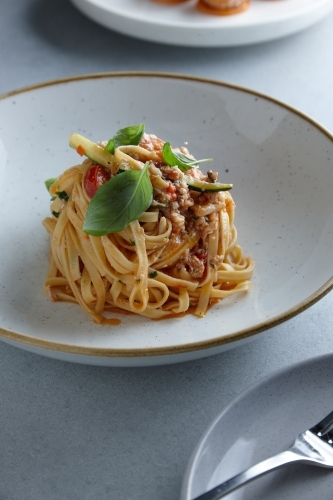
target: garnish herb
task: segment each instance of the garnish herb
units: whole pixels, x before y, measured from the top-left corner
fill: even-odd
[[[130,126],[123,129],[118,130],[116,134],[109,140],[105,148],[109,152],[113,155],[116,148],[122,145],[137,145],[140,143],[145,127],[143,123],[138,125]]]
[[[47,179],[44,183],[48,191],[49,191],[50,188],[53,183],[57,181],[58,178],[49,178],[51,179]]]
[[[58,192],[57,195],[59,198],[67,202],[69,198],[69,195],[64,191],[60,191],[62,192]]]
[[[139,218],[151,204],[153,196],[153,189],[148,172],[149,162],[147,162],[142,170],[127,170],[113,177],[99,188],[97,192],[90,202],[87,211],[85,220],[83,226],[83,231],[94,236],[100,236],[115,232],[119,232],[127,227],[129,223]]]
[[[59,217],[60,213],[58,212],[52,211],[52,213],[57,219]]]
[[[153,279],[154,278],[158,275],[157,271],[155,271],[149,274],[149,278]]]
[[[131,245],[133,246],[137,245],[136,244],[134,240],[130,240]]]
[[[213,159],[207,159],[197,160],[190,157],[172,148],[169,142],[166,142],[163,147],[162,156],[164,160],[168,165],[173,166],[178,166],[182,171],[186,171],[196,166],[200,163],[211,161]]]
[[[51,186],[59,179],[57,178],[49,178],[51,179],[47,179],[44,183],[48,191],[49,191]],[[68,202],[69,196],[65,191],[60,191],[62,192],[57,192],[56,195],[61,199]],[[53,196],[51,199],[52,202],[56,197],[57,196]]]

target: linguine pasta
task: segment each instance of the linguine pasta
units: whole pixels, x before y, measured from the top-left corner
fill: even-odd
[[[142,133],[136,144],[113,144],[111,153],[107,143],[95,144],[78,135],[71,136],[70,143],[82,155],[89,156],[83,162],[68,169],[57,178],[47,183],[52,197],[50,217],[46,217],[43,224],[50,237],[50,262],[47,277],[44,283],[44,291],[51,300],[77,303],[98,323],[118,324],[118,320],[108,319],[104,312],[118,312],[135,313],[153,319],[160,319],[190,312],[202,318],[211,305],[236,293],[248,291],[254,266],[252,258],[244,255],[237,241],[237,232],[234,224],[235,206],[229,190],[231,186],[217,183],[217,174],[211,171],[204,175],[186,148],[168,149],[180,165],[172,165],[165,152],[167,144],[155,136]],[[125,179],[132,182],[130,201],[125,200],[126,191],[121,191],[116,209],[104,204],[112,203]],[[138,208],[141,198],[147,205],[143,211]],[[119,230],[119,218],[129,218]],[[91,192],[95,182],[96,193]],[[142,191],[138,201],[138,188]],[[136,209],[143,213],[135,215]],[[112,221],[107,220],[109,212]]]

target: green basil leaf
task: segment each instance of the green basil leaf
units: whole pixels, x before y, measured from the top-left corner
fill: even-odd
[[[200,163],[211,161],[213,159],[207,159],[197,160],[190,157],[182,153],[171,148],[170,142],[166,142],[163,147],[162,154],[164,160],[168,165],[173,166],[178,166],[182,171],[186,171],[196,166]]]
[[[105,149],[113,155],[116,148],[122,145],[137,145],[140,143],[142,136],[144,132],[145,126],[143,123],[138,125],[130,126],[123,129],[118,130],[118,131],[108,142]]]
[[[51,179],[47,179],[44,183],[48,191],[49,191],[50,188],[53,183],[57,181],[56,180],[59,178],[49,178]]]
[[[97,192],[90,202],[87,211],[83,227],[83,231],[94,236],[100,236],[115,232],[119,232],[127,227],[129,223],[139,218],[151,204],[153,196],[153,190],[148,171],[149,163],[147,162],[142,170],[127,170],[113,177],[99,188]]]

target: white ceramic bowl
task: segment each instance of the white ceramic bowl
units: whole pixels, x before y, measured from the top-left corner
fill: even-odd
[[[4,95],[0,100],[0,205],[3,216],[0,238],[0,335],[3,340],[36,352],[61,359],[86,363],[117,366],[133,366],[172,363],[215,354],[244,342],[307,308],[333,287],[333,260],[326,257],[331,253],[333,226],[333,210],[331,190],[333,183],[333,150],[332,135],[310,119],[284,104],[250,90],[215,81],[177,75],[132,73],[90,75],[45,83]],[[96,326],[78,306],[51,302],[42,294],[42,283],[47,270],[48,238],[40,222],[49,213],[49,198],[43,180],[57,175],[78,161],[78,156],[67,144],[71,132],[79,132],[96,140],[107,139],[120,127],[145,121],[147,131],[179,145],[186,141],[191,152],[198,158],[213,157],[221,182],[234,182],[233,197],[236,202],[236,223],[240,245],[257,261],[252,292],[225,300],[211,309],[203,320],[190,316],[156,322],[135,316],[124,316],[119,327]]]

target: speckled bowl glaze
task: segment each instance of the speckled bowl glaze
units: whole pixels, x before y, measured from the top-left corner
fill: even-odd
[[[308,360],[277,372],[267,378],[258,382],[236,398],[215,420],[204,434],[192,456],[185,474],[181,496],[181,500],[190,500],[214,487],[250,466],[290,447],[293,443],[297,435],[316,424],[333,409],[332,387],[333,373],[333,354]],[[254,500],[260,499],[279,500],[283,499],[294,500],[332,500],[332,471],[307,465],[290,465],[260,478],[228,495],[228,500]]]
[[[333,208],[331,191],[333,184],[333,136],[308,117],[282,103],[253,91],[220,82],[179,75],[136,73],[81,76],[42,84],[10,93],[0,98],[0,207],[3,215],[0,238],[0,336],[3,340],[38,353],[70,361],[113,366],[139,366],[178,362],[216,354],[246,341],[301,312],[323,296],[333,285],[333,261],[330,257],[333,228]],[[212,157],[221,182],[234,183],[232,194],[237,206],[236,221],[239,244],[257,261],[252,291],[223,301],[211,309],[203,320],[190,316],[156,322],[137,316],[123,316],[119,327],[97,326],[75,305],[50,302],[41,291],[48,264],[48,238],[41,223],[49,211],[49,199],[43,180],[57,175],[78,161],[79,157],[68,145],[68,136],[75,131],[96,140],[108,139],[118,128],[145,121],[147,131],[180,146],[186,141],[191,152],[198,158]]]
[[[244,45],[268,41],[287,36],[305,29],[324,18],[333,7],[331,0],[280,0],[276,1],[262,0],[251,0],[249,8],[240,13],[225,16],[211,15],[202,12],[196,7],[199,0],[188,0],[179,4],[167,5],[150,0],[97,0],[70,0],[78,9],[91,19],[106,27],[124,34],[146,40],[180,46],[215,47]]]

